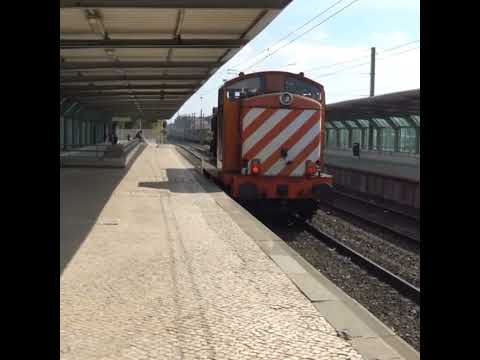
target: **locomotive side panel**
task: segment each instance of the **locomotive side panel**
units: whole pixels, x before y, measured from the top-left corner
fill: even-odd
[[[221,88],[218,93],[218,108],[216,125],[215,132],[214,136],[216,140],[216,147],[215,151],[216,157],[215,155],[216,165],[217,169],[222,170],[223,166],[223,152],[224,142],[223,137],[224,139],[223,132],[224,115],[223,106],[223,89]]]
[[[222,172],[229,173],[234,172],[238,173],[240,168],[240,151],[239,112],[240,106],[239,102],[229,101],[224,98],[223,109],[223,155]]]

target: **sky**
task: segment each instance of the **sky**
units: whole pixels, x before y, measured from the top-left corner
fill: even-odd
[[[179,114],[209,114],[217,103],[217,91],[223,82],[237,76],[240,71],[247,73],[258,71],[275,70],[289,71],[295,73],[304,72],[306,76],[324,85],[327,104],[352,99],[368,96],[370,83],[370,48],[376,46],[375,95],[420,88],[420,0],[293,0],[270,24],[215,73],[180,109],[171,119],[171,121]],[[339,3],[301,29],[295,30],[337,2]],[[353,4],[321,24],[320,23],[353,1]],[[313,29],[289,44],[285,44],[312,28]],[[292,31],[293,33],[282,41],[278,42]]]

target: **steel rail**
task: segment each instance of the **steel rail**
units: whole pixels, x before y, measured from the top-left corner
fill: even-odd
[[[378,208],[379,209],[405,217],[411,219],[409,220],[419,221],[419,218],[416,216],[403,211],[399,210],[386,206],[381,205],[373,202],[370,202],[366,199],[361,198],[361,197],[346,193],[337,189],[334,189],[334,193],[344,197],[347,198],[363,203],[369,206]]]
[[[395,235],[408,239],[408,241],[414,243],[418,245],[420,244],[420,238],[416,236],[412,236],[412,235],[402,231],[381,222],[365,216],[341,206],[336,205],[329,201],[319,201],[320,203],[325,204],[330,207],[338,211],[342,212],[362,221],[387,231]],[[389,210],[380,206],[375,206],[379,209],[389,211]],[[355,198],[349,198],[356,201]],[[368,205],[368,202],[363,204]]]
[[[307,231],[323,242],[335,248],[340,253],[350,258],[355,263],[361,267],[366,269],[371,273],[381,280],[390,285],[405,296],[418,304],[420,303],[420,289],[373,261],[348,246],[339,240],[313,226],[310,222],[303,219],[297,214],[293,218],[308,230]]]

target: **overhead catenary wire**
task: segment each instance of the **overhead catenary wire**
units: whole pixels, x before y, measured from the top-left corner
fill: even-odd
[[[369,54],[357,57],[351,58],[350,59],[337,62],[316,67],[312,68],[302,69],[302,72],[304,72],[321,69],[329,68],[348,63],[363,59],[368,58],[371,56],[369,51]],[[418,43],[420,40],[416,39],[418,40],[411,41],[397,45],[393,47],[382,50],[377,51],[376,54],[382,54],[414,43]],[[277,66],[276,69],[283,69],[292,65],[293,64],[286,64],[288,65]],[[368,62],[360,64],[362,65],[370,63]],[[355,64],[354,68],[357,67]]]
[[[271,48],[273,48],[284,40],[286,39],[296,32],[303,28],[314,20],[321,16],[334,7],[345,0],[338,0],[326,8],[306,22],[299,27],[289,33],[278,40],[272,45],[263,49],[263,50],[256,55],[251,58],[250,61],[252,61],[257,58],[266,51],[268,52]],[[236,65],[232,66],[232,68],[236,68],[236,67],[244,64],[240,63],[237,63]]]
[[[308,68],[304,70],[304,72],[313,70],[329,68],[348,63],[358,60],[370,57],[370,53],[367,54],[362,56],[356,57],[346,60],[333,63],[312,68]],[[419,42],[421,40],[417,40],[413,41],[409,41],[409,42],[394,46],[394,47],[383,50],[377,51],[376,54],[379,55],[377,54],[388,52],[408,45]],[[367,50],[370,51],[370,49]]]
[[[383,50],[380,51],[382,52],[386,52],[394,50],[411,44],[420,42],[420,39],[416,39],[418,40],[411,41],[400,45],[394,46],[394,47]]]
[[[216,85],[218,86],[211,87],[205,90],[199,95],[203,96],[207,95],[214,91],[218,90],[221,85]],[[225,74],[225,70],[223,73]],[[219,74],[221,73],[220,71]]]
[[[359,0],[353,0],[345,6],[338,10],[322,21],[301,34],[282,46],[266,56],[254,64],[243,69],[249,69],[254,66],[258,64],[298,39],[335,16]],[[338,0],[315,16],[309,20],[293,31],[292,31],[274,43],[273,46],[274,46],[287,38],[294,33],[303,28],[310,23],[315,19],[319,17],[340,3],[345,0]],[[355,61],[363,58],[369,55],[364,55],[366,56],[359,57],[323,66],[303,70],[305,71],[316,70],[316,69],[332,67],[343,64]],[[420,41],[416,40],[403,44],[401,44],[391,48],[383,50],[382,52],[386,52]],[[219,88],[217,86],[206,90],[202,92],[202,96],[209,94]],[[220,72],[224,74],[228,72],[229,69],[225,69]],[[260,54],[271,48],[269,47],[261,51]],[[258,53],[254,58],[258,57],[260,55]],[[230,68],[235,68],[238,66],[233,66]],[[240,66],[240,63],[235,64]]]
[[[329,16],[323,20],[319,23],[310,28],[291,40],[267,55],[252,65],[249,66],[244,68],[244,70],[247,70],[257,65],[265,60],[269,57],[276,53],[280,50],[284,48],[289,45],[303,36],[326,22],[339,14],[355,3],[359,1],[360,0],[352,0],[352,1]]]
[[[247,68],[248,69],[252,67],[274,54],[274,53],[287,46],[315,28],[322,24],[350,6],[359,0],[354,0],[342,8],[325,19],[320,23],[309,29],[292,40],[268,55],[264,58],[255,64]],[[364,55],[366,56],[357,57],[339,62],[334,63],[318,67],[306,69],[303,71],[308,71],[327,68],[355,61],[361,59],[365,58],[370,55]],[[389,52],[408,45],[421,41],[417,39],[409,42],[397,45],[393,47],[382,50],[379,52],[382,53]],[[340,70],[336,71],[332,73],[320,75],[324,77],[327,76],[331,76],[336,74],[350,69],[359,67],[371,63],[366,61],[365,63],[357,64],[351,67],[344,68]],[[305,26],[326,11],[342,1],[338,1],[318,15],[307,22],[297,29],[281,39],[277,43],[282,40],[286,38],[293,33]],[[218,90],[219,86],[218,85],[203,91],[201,94],[203,96],[207,95],[214,91]],[[397,55],[414,50],[419,48],[412,49],[408,49],[408,50],[393,54],[393,55]],[[218,72],[218,74],[226,74],[229,69],[225,69]],[[288,64],[284,67],[290,66],[293,64]],[[384,58],[379,58],[380,61]]]
[[[323,78],[335,75],[339,73],[342,73],[348,70],[360,67],[366,65],[370,64],[370,61],[358,64],[335,71],[331,73],[327,73],[318,75],[315,77],[321,77]],[[387,52],[389,52],[411,44],[419,42],[421,40],[416,40],[405,43],[377,52],[377,54],[381,55]],[[381,57],[377,58],[377,61],[380,61],[392,56],[398,55],[419,49],[421,47],[412,48],[391,54]],[[214,91],[218,90],[219,86],[218,85],[201,92],[201,96],[207,95]],[[328,67],[335,64],[331,64],[326,66]],[[325,68],[324,66],[319,68]],[[226,71],[224,69],[223,73]],[[337,64],[339,63],[334,63]],[[311,70],[313,69],[308,69]]]
[[[332,76],[338,73],[342,73],[348,70],[357,68],[366,65],[370,64],[369,60],[368,62],[357,64],[335,71],[331,73],[327,73],[316,76],[319,77],[327,77]],[[303,71],[308,71],[327,68],[346,63],[352,62],[355,60],[361,59],[371,56],[366,54],[365,56],[359,57],[354,58],[340,62],[338,62],[319,67],[307,69]],[[377,54],[381,55],[382,54],[419,42],[421,40],[415,40],[400,44],[387,49],[378,51]],[[201,97],[207,95],[219,89],[219,85],[209,88],[201,93]],[[394,53],[389,56],[398,55],[418,49],[419,47],[414,48],[406,50],[400,52]],[[377,60],[382,60],[385,58],[380,56]],[[218,73],[226,73],[227,70],[224,70]]]
[[[365,63],[357,64],[355,65],[350,67],[344,68],[341,69],[331,73],[327,73],[319,75],[316,76],[324,78],[325,77],[334,75],[351,69],[370,64],[370,62],[363,62]],[[379,61],[384,60],[384,59],[395,55],[399,55],[405,53],[419,49],[421,47],[416,47],[414,48],[409,49],[396,53],[390,54],[386,56],[377,58],[376,60]]]

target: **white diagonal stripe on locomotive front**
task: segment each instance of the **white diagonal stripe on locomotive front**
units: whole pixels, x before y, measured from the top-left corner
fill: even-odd
[[[299,114],[295,120],[270,141],[255,157],[259,159],[262,163],[264,161],[285,142],[315,113],[315,110],[306,110]]]
[[[242,127],[243,131],[260,115],[267,109],[265,108],[260,108],[256,107],[258,108],[251,108],[245,115],[242,120]]]
[[[305,174],[306,168],[306,161],[310,160],[314,162],[320,158],[320,146],[317,146],[308,156],[308,157],[299,164],[295,170],[291,172],[290,176],[301,176]]]
[[[279,109],[272,115],[253,133],[243,142],[242,151],[242,156],[244,155],[260,140],[282,119],[292,111],[291,109]]]
[[[288,164],[286,164],[289,160],[293,161],[301,152],[316,136],[320,136],[320,123],[316,123],[316,124],[312,126],[304,136],[293,146],[288,150],[288,155],[286,159],[280,158],[264,175],[276,175]]]

